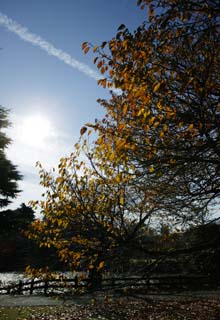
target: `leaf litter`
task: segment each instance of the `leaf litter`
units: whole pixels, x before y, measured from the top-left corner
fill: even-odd
[[[105,302],[86,305],[55,306],[51,307],[35,308],[28,310],[30,311],[29,315],[25,318],[27,320],[220,320],[220,299],[197,299],[192,301],[188,300],[184,301],[169,301],[145,300],[126,298],[121,298],[119,299],[115,299],[109,302]],[[24,319],[24,318],[17,318],[16,320]]]

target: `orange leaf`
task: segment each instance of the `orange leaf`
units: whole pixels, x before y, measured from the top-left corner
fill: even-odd
[[[99,61],[97,65],[98,69],[99,67],[100,69],[103,64],[103,61]]]
[[[101,74],[104,74],[106,70],[105,71],[105,67],[102,67],[101,70]]]
[[[86,54],[90,49],[90,47],[86,47],[84,50],[84,54]]]
[[[87,42],[83,42],[82,45],[82,49],[84,50],[87,46],[88,43]]]
[[[80,134],[83,135],[87,130],[87,128],[86,127],[82,127],[80,131]]]

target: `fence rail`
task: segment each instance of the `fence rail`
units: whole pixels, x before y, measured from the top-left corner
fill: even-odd
[[[71,279],[60,279],[38,280],[24,281],[20,280],[18,283],[0,287],[0,294],[29,294],[31,295],[35,292],[46,294],[61,290],[65,291],[72,290],[76,290],[80,288],[83,288],[87,290],[98,289],[106,290],[110,289],[131,288],[144,288],[148,290],[167,290],[174,289],[172,290],[185,289],[200,289],[217,287],[218,283],[208,276],[200,275],[156,275],[158,276],[144,277],[116,277],[100,279],[100,282],[93,286],[90,278],[82,279],[77,276]]]

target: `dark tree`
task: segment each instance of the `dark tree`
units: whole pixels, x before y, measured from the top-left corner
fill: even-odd
[[[11,141],[7,136],[3,130],[9,126],[10,124],[8,120],[8,110],[0,106],[0,208],[8,205],[11,201],[10,199],[15,198],[20,191],[18,187],[17,183],[22,177],[17,170],[17,168],[7,157],[5,153],[5,149],[7,148]]]
[[[34,221],[34,212],[32,208],[27,206],[23,203],[22,203],[20,207],[14,210],[9,209],[1,212],[0,227],[0,235],[6,235],[14,233],[20,233],[21,231],[26,229],[30,223]]]

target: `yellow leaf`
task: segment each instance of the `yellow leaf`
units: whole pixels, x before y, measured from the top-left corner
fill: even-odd
[[[127,51],[128,41],[128,40],[124,40],[122,44],[123,44],[124,47]]]
[[[128,105],[125,105],[123,108],[123,115],[126,116],[127,114],[128,109]]]
[[[149,123],[150,125],[154,123],[155,119],[155,116],[154,116],[150,118]]]
[[[63,222],[60,218],[58,221],[58,226],[60,226],[64,223]]]
[[[115,157],[114,153],[112,153],[109,158],[110,161],[113,161]]]
[[[115,178],[116,182],[118,182],[118,184],[121,180],[121,174],[118,174]]]
[[[155,82],[157,83],[154,85],[153,91],[154,93],[157,92],[160,87],[160,83],[159,82]]]
[[[93,49],[93,52],[96,52],[99,46],[95,46]]]
[[[74,253],[74,259],[79,260],[81,258],[81,254],[77,252],[78,253]]]
[[[59,176],[56,180],[56,183],[60,183],[64,182],[64,178],[60,177]]]
[[[121,205],[124,205],[124,197],[120,197],[119,201]]]
[[[117,149],[119,149],[123,147],[124,147],[125,143],[126,145],[126,140],[124,139],[122,140],[120,140],[116,141]]]
[[[98,270],[103,269],[103,268],[105,264],[105,262],[103,261],[99,263]]]
[[[147,133],[148,132],[150,128],[149,125],[145,125],[144,129]]]
[[[144,112],[144,119],[146,119],[150,114],[151,113],[149,109],[148,111]]]
[[[157,128],[159,126],[160,122],[156,121],[153,126],[155,127],[153,128]]]
[[[162,106],[160,102],[158,102],[157,107],[159,110],[162,110]]]
[[[137,114],[137,116],[140,116],[144,111],[143,107],[142,110],[141,108]]]
[[[149,171],[151,173],[153,173],[155,170],[153,166],[150,166]]]

